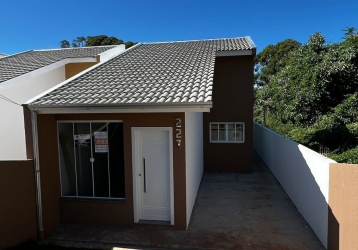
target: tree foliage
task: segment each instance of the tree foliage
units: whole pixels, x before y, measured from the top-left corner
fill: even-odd
[[[287,39],[281,42],[280,42],[275,45],[269,45],[261,52],[255,57],[255,84],[258,86],[264,86],[270,81],[270,77],[274,75],[278,72],[285,66],[287,62],[286,58],[288,57],[289,53],[299,47],[301,45],[298,41],[291,39]]]
[[[255,89],[255,105],[254,110],[255,120],[262,123],[266,122],[267,126],[288,137],[318,151],[323,147],[328,149],[331,153],[332,158],[342,161],[346,159],[358,162],[358,157],[351,157],[351,153],[358,151],[358,36],[354,28],[346,28],[343,42],[328,44],[320,32],[311,35],[307,43],[302,45],[298,45],[285,54],[275,51],[270,47],[265,53],[269,50],[270,58],[281,58],[282,63],[275,63],[269,70],[258,72],[265,75],[259,79],[264,79],[264,83]],[[257,61],[262,61],[261,54]]]
[[[60,43],[61,48],[69,48],[70,47],[70,43],[66,40],[62,40]]]
[[[66,40],[61,41],[60,44],[61,48],[78,47],[98,46],[113,45],[118,45],[125,44],[125,47],[128,48],[136,44],[137,43],[135,43],[131,41],[124,42],[124,41],[115,37],[109,37],[106,35],[100,35],[96,36],[89,36],[85,37],[81,36],[74,39],[71,44]]]

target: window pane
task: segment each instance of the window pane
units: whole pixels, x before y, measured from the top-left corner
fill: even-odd
[[[108,126],[108,133],[109,155],[110,181],[111,197],[118,198],[125,198],[125,189],[124,154],[123,131],[123,123],[110,123]]]
[[[74,129],[75,151],[77,175],[78,195],[81,196],[93,196],[92,173],[92,164],[90,160],[91,158],[91,142],[90,127],[90,123],[74,123]]]
[[[218,141],[218,124],[211,124],[211,141]]]
[[[94,182],[95,197],[109,197],[109,186],[108,163],[108,138],[107,127],[108,123],[91,123],[92,139],[92,151],[94,160],[93,164]]]
[[[228,124],[228,141],[235,141],[235,124]]]
[[[243,128],[243,124],[236,124],[236,141],[241,141],[242,143],[244,139]]]
[[[76,196],[76,184],[75,167],[74,152],[73,129],[73,123],[59,123],[58,126],[59,139],[60,163],[61,180],[62,196]]]
[[[219,141],[226,141],[226,124],[219,124]]]

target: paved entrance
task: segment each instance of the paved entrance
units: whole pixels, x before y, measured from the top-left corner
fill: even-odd
[[[83,246],[101,247],[109,249],[114,246],[121,247],[125,246],[136,249],[230,249],[241,250],[239,249],[296,250],[306,249],[318,250],[325,249],[320,242],[275,178],[259,158],[255,154],[254,163],[254,174],[229,174],[205,173],[200,188],[189,227],[187,231],[164,230],[160,229],[126,229],[114,227],[71,225],[62,225],[47,237],[47,241],[51,242],[72,244]]]

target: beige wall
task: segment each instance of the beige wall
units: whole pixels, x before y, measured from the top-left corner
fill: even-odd
[[[65,65],[65,69],[66,79],[67,79],[83,71],[96,64],[98,63],[96,62],[87,62],[83,63],[70,63]]]
[[[138,227],[134,224],[133,205],[132,153],[131,127],[172,127],[175,132],[175,122],[177,117],[182,119],[182,124],[185,124],[185,117],[184,113],[161,113],[151,114],[84,114],[62,115],[38,115],[39,154],[41,169],[42,200],[43,208],[43,217],[45,234],[49,232],[61,223],[69,223],[113,225],[131,227]],[[58,154],[57,133],[57,120],[123,120],[124,138],[125,176],[125,189],[126,201],[87,201],[61,198]],[[173,150],[174,172],[174,229],[186,229],[186,213],[185,150],[185,127],[182,127],[182,146],[178,148],[174,146]],[[175,134],[173,133],[173,141],[175,142]]]
[[[328,226],[329,224],[328,237],[328,250],[354,250],[358,249],[358,165],[331,163],[330,168],[329,195],[329,219]]]
[[[37,234],[36,214],[35,193],[35,187],[33,169],[33,160],[25,160],[23,161],[0,161],[0,198],[1,202],[0,209],[0,249],[18,244],[29,239],[36,240]]]

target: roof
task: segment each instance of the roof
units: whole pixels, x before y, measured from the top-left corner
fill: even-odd
[[[212,97],[213,80],[215,57],[216,51],[228,51],[251,50],[256,48],[250,37],[209,40],[138,44],[108,61],[95,66],[90,70],[69,81],[65,82],[29,103],[30,106],[54,107],[109,106],[163,104],[178,104],[211,103]]]
[[[0,83],[11,79],[30,72],[43,67],[62,60],[69,58],[82,58],[95,57],[101,53],[117,46],[98,46],[96,47],[67,48],[65,49],[39,50],[33,50],[12,55],[6,57],[0,58]]]
[[[8,56],[6,54],[2,53],[0,53],[0,58]]]

